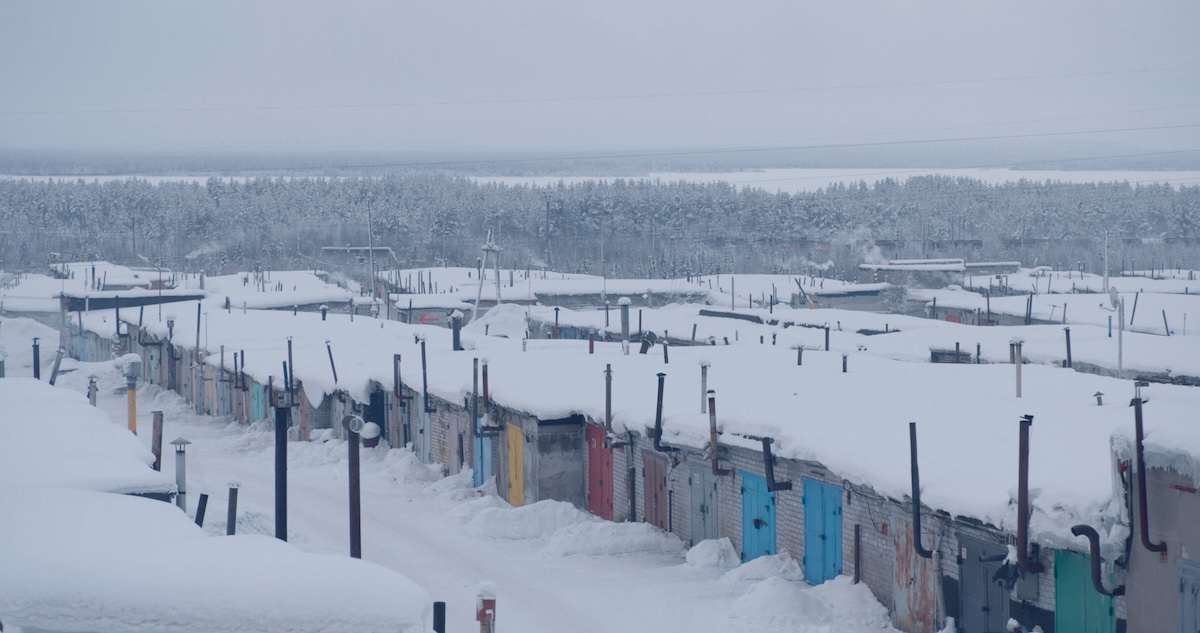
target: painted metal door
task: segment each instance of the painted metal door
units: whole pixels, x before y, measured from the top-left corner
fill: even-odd
[[[1008,553],[1005,545],[980,540],[960,533],[958,537],[960,548],[960,633],[1005,633],[1009,614],[1009,593],[995,576]]]
[[[893,577],[893,625],[902,631],[931,632],[939,629],[937,598],[940,591],[938,567],[934,560],[924,558],[916,553],[911,520],[905,515],[895,514],[892,518],[895,554],[895,565]],[[922,543],[927,546],[932,546],[931,540],[927,534]]]
[[[524,506],[524,434],[522,428],[515,424],[511,424],[506,427],[508,473],[508,501],[512,506]]]
[[[425,403],[426,396],[422,395],[422,408],[418,413],[418,425],[416,437],[417,455],[421,462],[426,464],[431,463],[432,459],[431,422],[431,415],[427,412],[428,407]]]
[[[177,379],[179,361],[175,360],[173,356],[175,352],[174,347],[168,344],[165,348],[167,355],[167,388],[178,393],[180,391]]]
[[[492,446],[491,439],[482,435],[482,418],[476,420],[473,442],[473,481],[475,486],[482,486],[493,473]]]
[[[654,453],[643,452],[644,480],[644,521],[666,531],[670,530],[669,519],[670,514],[669,499],[667,492],[667,460]]]
[[[257,421],[264,418],[265,412],[265,388],[257,384],[251,383],[250,389],[252,400],[252,421]]]
[[[450,415],[447,422],[447,450],[446,454],[448,463],[446,465],[448,474],[452,475],[457,474],[461,471],[463,460],[461,441],[462,433],[458,416]]]
[[[1055,554],[1054,568],[1055,586],[1055,631],[1059,633],[1113,633],[1115,626],[1112,598],[1096,592],[1091,580],[1090,558],[1079,553],[1059,550]]]
[[[606,447],[607,434],[604,428],[590,423],[586,428],[586,439],[588,446],[588,510],[596,516],[611,521],[614,517],[614,499],[612,483],[613,475],[613,452],[611,448]]]
[[[804,478],[804,525],[805,529],[804,542],[804,563],[806,579],[811,585],[817,585],[840,575],[842,559],[842,487]]]
[[[693,464],[689,478],[689,488],[691,503],[691,546],[705,539],[714,539],[718,537],[717,509],[717,483],[707,464]]]
[[[1180,629],[1181,633],[1200,633],[1200,564],[1180,559],[1179,563],[1181,567],[1181,624]]]
[[[762,556],[776,554],[776,494],[768,491],[765,478],[745,471],[740,471],[742,482],[742,560],[746,562]]]

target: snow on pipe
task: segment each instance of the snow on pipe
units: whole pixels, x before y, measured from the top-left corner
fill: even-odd
[[[1029,467],[1029,434],[1033,419],[1033,415],[1023,415],[1020,421],[1018,481],[1018,506],[1017,529],[1017,561],[1020,568],[1028,573],[1041,573],[1045,568],[1038,562],[1028,560],[1029,497],[1028,481]]]
[[[1164,553],[1168,550],[1165,542],[1151,543],[1149,536],[1147,492],[1144,452],[1143,399],[1135,397],[1131,403],[1135,410],[1135,436],[1136,444],[1135,448],[1138,489],[1138,507],[1140,540],[1142,544],[1148,551]]]
[[[657,374],[658,381],[657,402],[654,431],[653,434],[653,446],[656,451],[667,453],[676,451],[678,449],[671,447],[665,447],[661,445],[662,431],[662,423],[663,401],[666,374],[661,372]]]
[[[1071,527],[1072,535],[1086,537],[1089,542],[1091,577],[1094,587],[1100,594],[1108,596],[1120,596],[1125,594],[1125,585],[1116,587],[1110,591],[1105,588],[1102,581],[1099,536],[1096,530],[1089,525],[1082,524]]]
[[[713,474],[719,476],[731,474],[732,471],[720,468],[718,458],[718,433],[716,419],[715,390],[708,390],[708,408],[710,424],[710,454]]]
[[[929,559],[933,557],[933,552],[924,548],[922,540],[921,519],[920,484],[919,473],[916,422],[909,422],[910,436],[910,449],[912,497],[913,511],[913,540],[915,552],[923,558]]]

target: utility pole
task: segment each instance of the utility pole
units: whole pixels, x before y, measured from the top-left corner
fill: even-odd
[[[371,205],[371,197],[367,196],[367,203],[368,227],[368,239],[371,293],[372,307],[376,309],[376,285],[373,240]]]
[[[550,193],[548,188],[544,193],[546,205],[545,218],[546,225],[545,230],[545,264],[546,268],[550,268],[550,233],[551,229],[550,214]]]

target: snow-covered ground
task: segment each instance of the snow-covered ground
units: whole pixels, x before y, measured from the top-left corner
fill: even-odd
[[[549,501],[514,509],[488,491],[472,489],[470,472],[442,479],[439,468],[422,465],[406,449],[363,449],[363,559],[403,572],[437,600],[447,601],[448,631],[474,630],[476,590],[482,581],[494,583],[498,591],[497,626],[500,631],[813,632],[861,633],[891,631],[886,611],[865,588],[844,577],[816,588],[804,584],[799,564],[785,554],[739,566],[729,541],[708,541],[688,552],[677,538],[640,523],[602,522],[565,504]],[[183,436],[193,442],[188,448],[188,489],[192,507],[199,492],[210,494],[205,530],[215,539],[224,539],[228,481],[240,482],[237,532],[241,534],[271,534],[273,529],[273,434],[263,425],[242,426],[196,415],[175,395],[150,387],[139,391],[139,425],[148,423],[151,410],[165,411],[167,437]],[[336,440],[289,444],[289,542],[307,551],[339,555],[348,552],[346,444]],[[111,363],[96,363],[62,378],[60,388],[78,390],[86,387],[85,372],[98,373],[104,386],[99,405],[117,419],[124,414],[124,400],[108,392],[119,376]],[[164,471],[174,472],[172,453],[164,456]]]

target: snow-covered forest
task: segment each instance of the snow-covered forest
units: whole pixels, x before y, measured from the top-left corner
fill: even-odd
[[[320,246],[366,246],[369,216],[375,246],[392,247],[398,261],[376,263],[381,268],[433,265],[473,265],[489,230],[498,232],[503,265],[622,276],[669,277],[720,272],[794,272],[833,264],[832,276],[848,276],[855,265],[871,258],[955,256],[975,260],[1018,259],[1027,263],[1099,270],[1106,230],[1110,235],[1114,270],[1123,259],[1140,265],[1197,266],[1195,244],[1200,238],[1200,186],[1116,183],[1084,184],[1021,181],[997,186],[970,179],[932,176],[835,186],[809,193],[775,193],[725,184],[622,180],[542,187],[490,184],[453,176],[428,173],[374,178],[209,178],[207,182],[133,179],[105,181],[0,179],[0,267],[32,270],[57,257],[72,260],[99,258],[136,263],[142,257],[171,268],[222,273],[253,268],[256,263],[278,267],[322,267]]]

